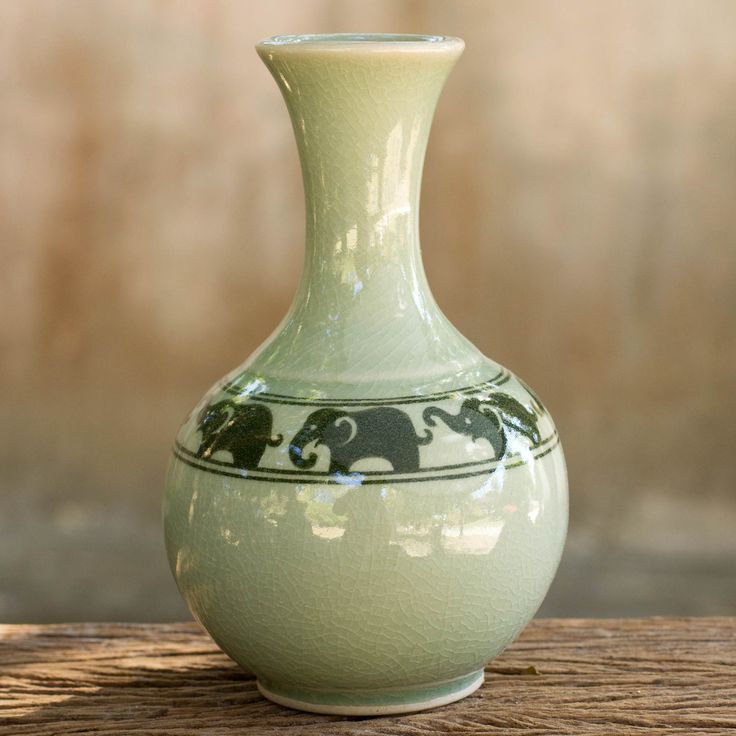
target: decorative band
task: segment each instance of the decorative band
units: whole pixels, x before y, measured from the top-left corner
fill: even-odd
[[[549,454],[559,445],[559,435],[556,431],[536,446],[530,448],[531,457],[525,458],[519,453],[507,456],[508,462],[504,459],[496,460],[491,459],[450,465],[429,467],[410,474],[392,471],[375,471],[351,472],[346,474],[315,471],[260,468],[254,469],[241,469],[220,461],[210,460],[205,462],[197,458],[195,454],[177,443],[173,450],[174,455],[185,464],[207,473],[257,481],[276,483],[360,486],[365,485],[422,482],[463,479],[474,477],[487,476],[498,468],[511,469],[524,466]]]
[[[367,407],[372,406],[395,405],[430,402],[479,393],[487,389],[495,388],[508,382],[511,378],[511,374],[503,368],[495,376],[481,383],[436,393],[420,395],[409,395],[371,399],[329,399],[300,397],[262,391],[249,392],[247,386],[238,386],[237,379],[221,386],[222,391],[234,396],[240,396],[244,394],[249,400],[278,404],[333,407],[338,406]]]

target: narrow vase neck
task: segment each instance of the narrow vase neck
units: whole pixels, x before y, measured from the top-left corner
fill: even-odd
[[[306,206],[306,245],[305,266],[298,294],[284,327],[283,342],[308,332],[329,337],[331,348],[343,352],[340,365],[348,369],[351,357],[359,357],[359,349],[351,344],[351,332],[370,330],[373,322],[391,320],[394,331],[412,333],[419,322],[431,322],[439,311],[428,289],[421,261],[418,228],[420,190],[424,156],[434,110],[444,82],[463,49],[462,41],[442,37],[338,36],[282,37],[263,42],[256,48],[282,90],[292,120],[302,168]]]
[[[306,205],[306,279],[332,279],[345,288],[367,289],[376,276],[376,261],[417,266],[419,257],[418,212],[423,161],[433,113],[444,81],[462,49],[462,44],[425,36],[414,42],[391,36],[367,37],[338,35],[279,39],[259,45],[259,52],[282,90],[292,120],[302,167]]]

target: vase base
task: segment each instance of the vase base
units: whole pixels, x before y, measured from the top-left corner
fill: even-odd
[[[448,682],[437,683],[411,688],[405,688],[382,691],[378,690],[364,691],[322,691],[283,687],[273,683],[267,683],[259,679],[257,685],[259,692],[268,699],[278,704],[298,710],[322,714],[353,716],[379,716],[415,712],[442,706],[464,698],[478,689],[484,683],[484,671],[480,670]]]

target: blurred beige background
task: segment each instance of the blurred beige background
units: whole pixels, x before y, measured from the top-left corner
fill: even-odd
[[[278,33],[357,31],[443,33],[465,37],[468,46],[439,105],[425,169],[421,231],[427,270],[437,299],[453,322],[477,345],[536,387],[558,422],[568,457],[572,508],[570,539],[560,572],[542,615],[707,614],[736,612],[736,3],[726,0],[569,0],[565,2],[292,0],[288,2],[13,0],[0,4],[0,341],[0,620],[171,619],[187,616],[166,566],[159,517],[162,480],[172,439],[181,420],[210,384],[245,358],[271,331],[289,305],[301,267],[304,208],[296,152],[285,108],[274,83],[252,49],[257,39]]]

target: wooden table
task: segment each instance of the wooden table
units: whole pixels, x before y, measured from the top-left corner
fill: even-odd
[[[486,734],[723,734],[736,732],[736,618],[660,619],[595,620],[548,619],[534,621],[515,644],[486,668],[486,684],[475,694],[458,703],[415,715],[357,719],[301,713],[269,703],[258,694],[254,679],[221,653],[196,624],[93,624],[0,626],[0,734],[148,734],[205,734],[209,736],[239,734]]]

